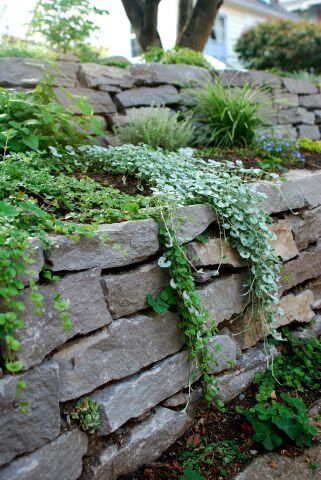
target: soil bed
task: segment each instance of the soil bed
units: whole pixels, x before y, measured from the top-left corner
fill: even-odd
[[[237,441],[239,445],[239,452],[243,454],[245,458],[235,460],[225,466],[219,457],[214,453],[211,464],[205,464],[200,471],[207,480],[232,480],[236,473],[241,471],[254,457],[267,452],[252,441],[252,429],[245,417],[235,411],[235,407],[249,408],[256,403],[255,398],[256,388],[252,385],[244,394],[245,396],[243,400],[238,397],[225,406],[223,410],[202,408],[197,411],[193,426],[179,439],[155,462],[144,467],[134,474],[127,476],[123,476],[118,480],[175,480],[181,478],[183,471],[180,457],[183,451],[191,450],[189,446],[193,440],[200,441],[202,436],[206,437],[210,442],[214,442],[230,440]],[[303,455],[305,450],[289,444],[283,444],[276,452],[291,458]],[[320,397],[320,393],[315,389],[299,393],[309,409]],[[288,388],[287,392],[295,393]]]

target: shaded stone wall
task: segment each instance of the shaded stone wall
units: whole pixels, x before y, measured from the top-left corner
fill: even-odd
[[[161,254],[158,238],[158,225],[151,219],[100,226],[96,236],[75,241],[62,236],[52,236],[52,247],[44,251],[36,238],[29,243],[34,256],[33,268],[37,280],[44,264],[63,278],[57,283],[48,285],[39,280],[39,291],[44,296],[43,315],[36,315],[28,299],[29,286],[21,293],[27,308],[23,314],[26,326],[17,334],[22,346],[16,356],[24,362],[24,372],[14,377],[4,374],[0,380],[0,466],[0,480],[113,480],[154,460],[188,429],[192,422],[193,407],[201,395],[197,372],[192,372],[177,326],[178,318],[174,312],[156,316],[146,304],[146,293],[157,294],[169,281],[166,271],[158,267],[157,260]],[[258,319],[239,315],[245,308],[244,286],[247,276],[247,266],[228,244],[221,245],[216,233],[216,220],[212,210],[206,204],[179,208],[175,214],[182,220],[179,234],[193,263],[203,269],[195,276],[202,301],[218,324],[219,332],[212,340],[212,347],[221,347],[211,368],[218,381],[218,398],[228,402],[246,389],[258,371],[266,368],[266,353],[261,340],[264,334]],[[321,172],[290,171],[280,190],[266,182],[252,185],[255,189],[266,193],[265,205],[275,221],[270,227],[276,234],[275,248],[284,265],[280,290],[284,315],[277,318],[277,326],[296,322],[298,335],[316,336],[321,334]],[[66,414],[79,398],[88,394],[99,403],[102,424],[96,434],[88,435],[66,422]],[[70,301],[71,332],[64,332],[59,318],[52,305],[53,296],[57,291]],[[27,388],[22,395],[29,403],[28,413],[22,414],[15,399],[15,384],[20,377],[26,380]],[[203,244],[194,239],[205,230],[209,233],[210,242]],[[187,392],[190,382],[194,384],[190,399]],[[222,262],[221,273],[217,276],[217,265]]]
[[[65,87],[74,94],[87,96],[93,107],[96,116],[100,116],[106,130],[110,132],[115,122],[124,122],[129,109],[153,105],[166,105],[175,109],[189,109],[195,102],[191,94],[200,86],[215,79],[208,70],[199,67],[184,65],[162,65],[158,64],[132,65],[125,69],[88,63],[57,62],[61,73],[55,73],[57,85]],[[220,74],[223,83],[233,86],[241,86],[247,83],[254,87],[263,86],[268,89],[264,96],[268,108],[264,108],[266,115],[277,134],[285,134],[294,138],[298,136],[319,139],[321,126],[321,89],[309,81],[284,78],[268,73],[259,71],[225,71]],[[43,76],[46,66],[45,62],[32,59],[0,58],[0,87],[27,89],[35,86]],[[56,92],[62,104],[69,106],[71,100],[58,88]],[[113,137],[108,133],[104,142],[114,143]]]

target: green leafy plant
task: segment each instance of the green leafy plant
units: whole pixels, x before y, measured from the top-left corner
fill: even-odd
[[[82,114],[78,115],[73,114],[73,107],[66,108],[59,103],[54,92],[52,77],[48,78],[38,85],[34,91],[25,93],[3,89],[0,89],[0,151],[24,152],[28,150],[43,150],[51,146],[77,145],[89,142],[91,138],[88,132],[92,131],[98,135],[103,133],[99,121],[93,115],[92,109],[85,97],[74,97],[66,92],[67,96],[71,97]]]
[[[47,41],[52,48],[66,52],[84,44],[91,34],[99,29],[92,19],[93,15],[103,15],[109,12],[92,6],[89,0],[38,0],[34,10],[32,19],[30,25],[30,33],[35,34],[41,34],[43,38]]]
[[[258,101],[258,91],[245,85],[241,88],[236,87],[232,89],[223,85],[219,80],[214,84],[208,84],[208,86],[196,95],[198,101],[195,110],[196,134],[196,143],[199,144],[217,146],[225,148],[234,147],[250,146],[254,141],[258,128],[266,124],[261,110],[265,102]]]
[[[0,57],[9,57],[28,58],[32,58],[52,60],[56,60],[56,53],[47,47],[43,45],[25,41],[18,38],[13,37],[5,35],[2,37],[2,41],[0,45]]]
[[[189,48],[176,46],[172,49],[166,51],[159,47],[149,47],[146,52],[144,52],[143,56],[146,62],[153,62],[167,64],[185,64],[197,66],[205,68],[211,68],[210,64],[206,60],[204,56],[201,52],[196,51]]]
[[[179,113],[172,112],[170,109],[163,107],[150,107],[146,108],[132,109],[128,116],[130,117],[126,123],[116,124],[115,131],[119,139],[123,143],[129,143],[135,145],[142,143],[150,146],[154,148],[159,147],[169,150],[175,150],[179,148],[188,146],[192,142],[193,134],[193,130],[192,125],[189,119],[181,119]]]
[[[99,406],[97,402],[89,397],[84,397],[78,400],[73,411],[69,415],[71,419],[76,421],[79,425],[81,429],[89,433],[94,433],[99,427],[101,422],[100,419]]]
[[[317,429],[310,422],[306,412],[306,406],[300,397],[292,397],[283,392],[280,395],[280,401],[274,401],[263,403],[257,403],[253,408],[241,411],[250,422],[254,431],[253,440],[259,443],[262,443],[265,448],[270,451],[276,448],[282,444],[284,438],[288,438],[293,441],[298,446],[310,446],[312,442],[312,437],[317,433]]]
[[[321,141],[315,141],[309,138],[299,138],[298,141],[300,148],[307,151],[312,152],[321,153]]]
[[[183,470],[183,476],[180,477],[179,480],[205,480],[205,477],[203,476],[197,471],[187,468]]]
[[[240,37],[236,45],[236,50],[239,54],[240,58],[248,68],[265,69],[276,68],[285,71],[302,70],[316,72],[321,72],[321,27],[317,23],[310,21],[302,21],[298,22],[289,20],[279,20],[271,22],[263,22],[245,31]]]

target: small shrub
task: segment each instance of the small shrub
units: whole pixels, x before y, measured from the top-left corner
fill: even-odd
[[[175,150],[181,147],[185,147],[191,144],[193,136],[193,130],[192,125],[189,119],[180,120],[180,115],[167,108],[161,107],[133,109],[129,115],[130,117],[128,122],[123,124],[119,124],[115,126],[115,131],[120,141],[125,144],[134,144],[132,145],[145,144],[154,148],[159,147],[170,151]]]
[[[274,168],[284,169],[282,165],[286,164],[290,165],[293,164],[304,163],[304,155],[301,154],[299,150],[299,144],[295,139],[291,139],[275,136],[270,136],[258,135],[255,141],[254,146],[256,152],[262,159],[259,163],[261,168],[267,169]]]
[[[289,20],[279,20],[277,21],[260,23],[244,32],[240,37],[236,45],[236,50],[239,54],[240,58],[248,68],[263,69],[277,68],[284,71],[303,70],[315,72],[321,72],[321,27],[318,23],[307,21],[294,22]]]
[[[195,51],[189,48],[183,47],[176,47],[170,50],[166,51],[159,47],[150,47],[143,55],[146,62],[153,62],[167,64],[185,64],[197,66],[205,68],[211,68],[210,64],[206,60],[204,56],[201,52]]]
[[[321,141],[315,141],[309,138],[299,138],[298,141],[298,143],[301,149],[311,152],[321,153]]]
[[[94,433],[100,425],[100,418],[99,407],[97,402],[88,397],[81,398],[76,404],[75,408],[70,414],[70,418],[76,421],[79,425],[81,429],[90,433]]]
[[[46,47],[42,45],[29,42],[14,37],[4,36],[2,38],[2,42],[0,46],[0,57],[7,57],[30,58],[34,58],[51,60],[55,60],[57,56],[55,52]]]
[[[66,108],[58,102],[53,90],[51,81],[44,81],[38,85],[33,92],[18,92],[4,89],[0,89],[0,151],[23,152],[27,150],[42,150],[52,146],[75,145],[90,142],[90,136],[88,132],[92,131],[98,135],[103,133],[99,121],[93,115],[92,109],[85,97],[74,97],[75,103],[83,114],[75,116],[72,112],[72,108]]]
[[[197,144],[210,145],[226,148],[237,146],[239,147],[251,145],[255,138],[257,129],[266,124],[261,111],[264,102],[257,101],[261,91],[251,89],[247,84],[241,88],[236,87],[232,88],[226,87],[218,81],[214,84],[210,84],[203,90],[197,94],[198,103],[195,108],[196,130]]]

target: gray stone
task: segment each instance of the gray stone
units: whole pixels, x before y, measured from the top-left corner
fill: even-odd
[[[319,140],[321,137],[320,131],[318,127],[319,126],[305,125],[303,124],[298,126],[298,136],[301,138],[310,138],[313,140]]]
[[[154,297],[158,295],[165,286],[169,284],[170,278],[167,271],[159,267],[156,262],[151,264],[144,265],[122,273],[103,275],[101,283],[104,291],[109,310],[114,318],[117,318],[131,314],[148,307],[146,300],[147,294],[151,293]]]
[[[294,139],[297,138],[297,133],[296,129],[291,125],[293,124],[279,124],[281,125],[276,125],[272,127],[272,129],[273,135],[281,137],[286,137],[290,139]]]
[[[299,94],[313,94],[318,92],[318,90],[316,86],[311,82],[307,80],[303,80],[291,78],[283,78],[283,83],[285,87],[290,93]]]
[[[93,88],[101,90],[113,92],[122,89],[132,88],[134,84],[134,79],[130,72],[126,69],[113,66],[109,66],[92,63],[84,63],[79,66],[78,75],[79,80],[82,85],[89,88]]]
[[[181,90],[180,89],[180,94],[181,98],[180,101],[180,105],[188,107],[193,107],[197,105],[198,101],[197,95],[195,94],[199,92],[199,89],[193,88],[185,88]]]
[[[295,321],[300,322],[308,322],[313,319],[314,313],[311,307],[314,301],[313,292],[310,290],[304,290],[296,294],[290,293],[286,295],[280,299],[280,306],[283,310],[285,314],[276,316],[273,326],[276,328],[289,324]]]
[[[296,329],[293,333],[297,338],[316,338],[321,336],[321,315],[317,315],[307,326],[301,327],[301,326]]]
[[[198,204],[196,205],[186,206],[180,207],[175,210],[173,222],[177,238],[183,243],[188,242],[192,240],[207,229],[209,225],[215,221],[216,217],[212,208],[206,204]]]
[[[248,84],[252,86],[259,87],[265,86],[268,87],[272,87],[275,89],[279,89],[281,86],[281,79],[277,76],[267,72],[251,70],[250,71],[230,70],[224,70],[219,74],[222,81],[224,85],[235,86],[243,86],[244,84]]]
[[[305,210],[296,214],[290,214],[286,217],[291,223],[294,236],[295,242],[300,250],[307,248],[309,244],[317,241],[321,236],[321,206],[311,210]]]
[[[281,280],[280,291],[282,292],[313,278],[319,277],[321,274],[321,241],[319,241],[316,246],[311,247],[301,252],[299,257],[290,261],[285,263],[281,275]]]
[[[114,224],[103,224],[98,227],[97,235],[93,237],[83,237],[78,241],[76,241],[61,235],[49,237],[52,242],[52,246],[46,251],[46,255],[53,271],[74,271],[96,267],[105,268],[113,268],[127,265],[144,260],[157,252],[159,248],[158,235],[158,226],[156,222],[151,219],[136,221],[130,221]]]
[[[0,466],[12,460],[16,456],[26,452],[30,452],[55,438],[60,433],[60,424],[58,370],[58,364],[50,362],[31,370],[24,374],[20,374],[15,376],[7,375],[0,379],[0,425],[1,439]],[[21,411],[20,404],[16,397],[16,384],[19,379],[26,381],[26,389],[22,391],[19,399],[28,402],[28,408],[25,414]],[[0,474],[0,478],[4,478],[8,479]]]
[[[55,79],[55,84],[67,87],[75,87],[77,84],[76,72],[78,65],[73,62],[57,62],[58,70],[52,68],[48,62],[37,59],[27,59],[12,57],[0,58],[0,85],[3,87],[35,87],[44,77],[48,71],[54,75]]]
[[[218,373],[224,370],[226,370],[234,366],[239,355],[239,348],[237,343],[232,339],[230,335],[224,334],[219,334],[214,336],[213,336],[209,343],[209,350],[213,355],[213,360],[210,365],[210,369],[211,373]]]
[[[176,412],[166,408],[158,407],[156,412],[150,415],[147,419],[135,426],[129,431],[126,439],[120,448],[117,444],[110,445],[101,452],[96,462],[86,467],[82,480],[116,480],[119,476],[131,473],[137,470],[138,468],[155,460],[190,427],[192,420],[190,416],[185,412]]]
[[[237,364],[235,369],[216,377],[218,384],[218,389],[217,398],[225,402],[230,401],[249,387],[257,373],[266,369],[270,360],[277,354],[276,350],[273,346],[268,353],[263,345],[258,347],[247,350]]]
[[[81,96],[86,97],[88,101],[92,107],[94,114],[105,114],[114,113],[117,111],[116,107],[111,98],[108,92],[102,92],[91,89],[77,87],[79,88],[69,89],[68,94],[63,90],[59,89],[55,89],[55,92],[59,101],[65,108],[69,108],[75,113],[80,113],[79,108],[75,105],[75,101],[77,97]],[[70,92],[75,98],[69,96]]]
[[[320,124],[321,122],[321,110],[316,110],[314,111],[315,115],[315,120],[317,124]]]
[[[278,113],[277,117],[278,119],[278,123],[283,124],[299,124],[301,123],[310,125],[314,125],[315,121],[315,114],[312,112],[310,112],[304,108],[299,107],[297,108],[291,108],[282,110]]]
[[[44,257],[42,247],[42,243],[39,238],[34,237],[30,237],[28,240],[29,247],[27,249],[24,259],[24,264],[27,270],[26,272],[21,272],[16,278],[20,280],[25,284],[23,285],[28,285],[30,280],[38,281],[39,275],[44,265]]]
[[[321,204],[321,189],[319,188],[321,180],[321,172],[315,172],[315,173],[305,170],[291,170],[283,176],[287,180],[283,183],[277,183],[262,181],[262,182],[250,184],[250,187],[254,190],[265,194],[266,198],[263,200],[263,204],[270,214],[273,213],[277,213],[293,209],[299,209],[308,206],[313,209]]]
[[[318,94],[299,96],[299,105],[304,107],[308,109],[317,109],[321,108],[321,93],[316,93]]]
[[[262,315],[254,311],[250,305],[243,314],[231,320],[228,327],[235,337],[235,340],[238,344],[241,349],[246,349],[252,347],[268,333],[266,330],[263,320]]]
[[[243,311],[246,304],[247,299],[245,295],[246,291],[247,273],[237,273],[230,275],[220,277],[208,284],[197,289],[201,298],[202,304],[209,312],[211,318],[218,324],[227,319],[231,318],[233,314],[237,314]]]
[[[101,424],[98,431],[99,435],[106,435],[117,430],[122,425],[130,419],[138,417],[146,412],[170,396],[189,385],[191,370],[187,352],[181,352],[158,363],[150,369],[123,381],[115,383],[93,394],[92,398],[98,402],[101,416]],[[194,381],[198,379],[200,375],[195,371],[193,376]]]
[[[234,480],[251,480],[255,479],[266,480],[290,480],[319,480],[321,477],[320,467],[321,461],[321,446],[317,445],[304,450],[304,455],[296,457],[289,457],[275,453],[271,453],[259,456],[253,461],[241,472],[234,477]],[[308,467],[312,464],[317,465],[317,470],[315,471]]]
[[[142,106],[176,104],[180,102],[180,97],[176,88],[170,85],[163,85],[156,87],[152,88],[146,87],[140,87],[129,90],[124,91],[120,93],[116,94],[116,99],[120,105],[124,108]]]
[[[139,315],[114,321],[109,327],[102,330],[98,333],[79,340],[74,341],[64,347],[54,355],[54,359],[60,364],[60,400],[65,401],[81,396],[108,382],[126,377],[137,372],[142,368],[162,359],[180,350],[183,344],[182,337],[177,327],[178,319],[177,315],[170,313],[156,316],[147,316]]]
[[[188,400],[188,394],[183,392],[178,392],[178,393],[172,396],[165,400],[162,404],[164,407],[173,408],[179,407],[187,404]]]
[[[153,63],[151,64],[138,64],[129,66],[129,70],[135,78],[135,83],[139,85],[145,85],[170,84],[178,86],[193,86],[207,83],[211,81],[212,77],[209,71],[204,68],[196,66],[183,64],[165,64]]]
[[[9,465],[0,470],[0,480],[74,480],[78,479],[82,471],[82,456],[86,453],[88,440],[86,434],[78,430],[74,430],[65,433],[59,436],[54,440],[35,451],[30,454],[22,456],[15,460]],[[34,435],[31,428],[29,438]]]
[[[209,241],[205,243],[195,241],[186,245],[186,252],[188,257],[196,267],[222,264],[223,265],[230,265],[234,267],[240,267],[246,265],[246,263],[239,255],[236,250],[229,245],[228,241],[224,241],[219,238],[209,238]]]
[[[29,299],[30,289],[25,289],[19,299],[26,305],[25,311],[20,313],[20,318],[26,323],[22,329],[17,330],[16,337],[21,343],[21,347],[17,354],[17,358],[23,362],[23,368],[27,369],[40,363],[44,357],[57,347],[78,334],[86,334],[110,323],[112,318],[107,308],[100,282],[100,269],[94,269],[65,276],[60,280],[45,286],[39,286],[38,291],[43,297],[42,314],[36,315],[34,303]],[[54,307],[55,297],[58,292],[61,296],[61,300],[69,301],[69,306],[67,310],[71,323],[71,328],[68,332],[64,330],[59,312]]]
[[[273,96],[274,103],[278,110],[279,111],[283,109],[285,109],[293,107],[297,107],[299,104],[299,98],[297,94],[286,93],[282,92],[278,93],[279,92],[275,92]]]

